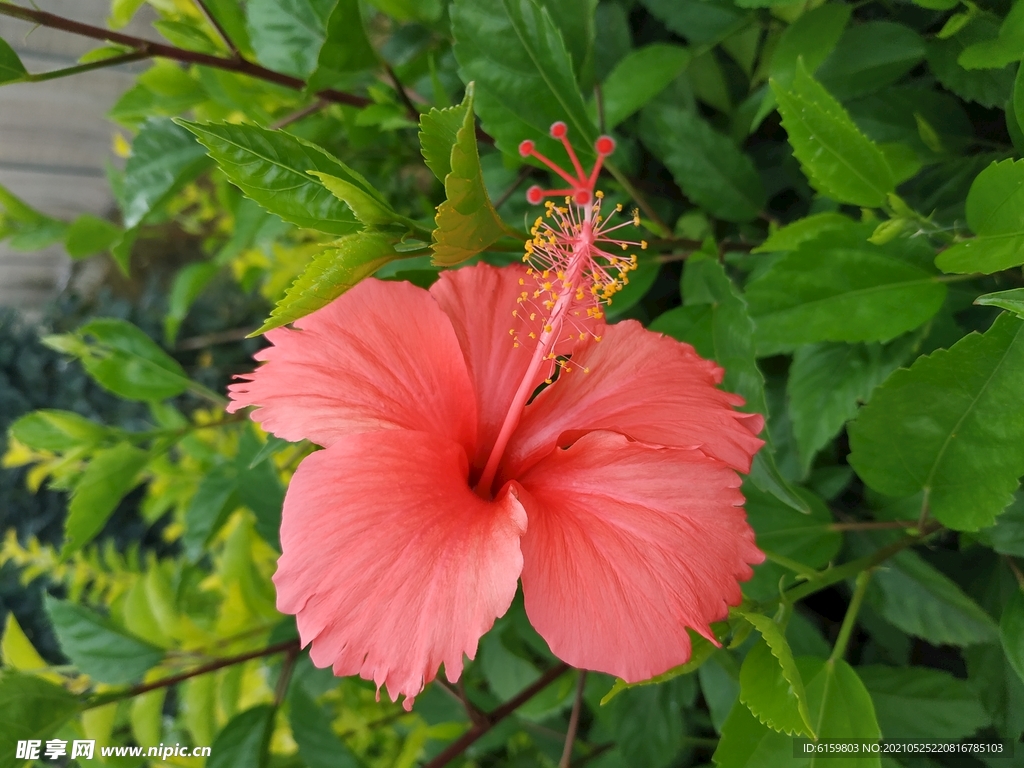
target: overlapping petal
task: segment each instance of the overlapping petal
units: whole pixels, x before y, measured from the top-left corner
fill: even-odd
[[[231,412],[250,405],[260,406],[253,416],[265,430],[289,440],[307,439],[327,447],[350,433],[381,429],[421,430],[455,441],[473,452],[476,435],[475,397],[470,377],[450,320],[427,291],[407,283],[387,283],[369,278],[318,311],[294,323],[299,330],[277,329],[266,334],[273,345],[256,354],[264,364],[230,387]]]
[[[386,687],[392,699],[406,695],[405,707],[434,678],[441,662],[452,682],[461,675],[464,654],[473,659],[479,638],[511,604],[522,565],[520,538],[526,526],[525,513],[511,484],[493,503],[480,499],[467,486],[468,462],[462,446],[426,433],[400,430],[353,434],[304,459],[293,478],[284,504],[281,540],[283,553],[275,576],[278,610],[295,615],[303,644],[312,642],[311,659],[319,666],[332,665],[336,675],[358,674]]]
[[[566,450],[556,449],[521,477],[530,526],[522,542],[524,561],[522,580],[527,614],[554,654],[574,666],[610,673],[631,682],[648,679],[688,660],[690,653],[687,626],[713,640],[708,623],[725,618],[729,606],[741,602],[740,581],[751,577],[751,566],[764,560],[743,512],[739,476],[722,462],[693,449],[651,447],[610,432],[593,432],[583,436]]]
[[[763,417],[734,410],[744,399],[716,388],[722,377],[722,369],[701,357],[688,345],[645,329],[636,321],[626,321],[607,327],[602,341],[581,342],[573,355],[568,373],[563,372],[557,381],[528,406],[507,451],[501,477],[516,477],[549,452],[555,445],[564,444],[591,430],[607,430],[617,432],[642,442],[673,447],[699,447],[705,453],[747,473],[753,456],[764,442],[755,436],[763,428]]]

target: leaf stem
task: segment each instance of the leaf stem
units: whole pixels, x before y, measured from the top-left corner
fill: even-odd
[[[242,60],[241,53],[226,31],[209,8],[204,0],[194,0],[197,6],[225,44],[234,59]]]
[[[563,750],[559,764],[559,768],[569,768],[576,739],[587,674],[587,670],[581,670],[578,676],[576,692],[571,712],[565,739]]]
[[[819,572],[813,568],[797,561],[761,547],[762,551],[765,555],[766,559],[806,578],[812,579],[819,576]]]
[[[143,50],[136,50],[132,52],[66,68],[37,74],[32,74],[24,79],[28,82],[43,82],[69,76],[150,58],[153,54]]]
[[[872,569],[867,569],[858,574],[854,591],[829,660],[832,663],[843,658],[854,628],[859,611],[863,602],[872,571]]]
[[[868,521],[838,522],[832,523],[828,526],[829,530],[836,531],[854,531],[877,530],[901,530],[917,528],[920,529],[920,522],[897,520],[895,521]]]

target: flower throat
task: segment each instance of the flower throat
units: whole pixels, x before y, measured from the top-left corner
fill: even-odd
[[[591,337],[599,341],[605,306],[628,281],[628,273],[637,267],[637,256],[625,253],[632,247],[647,248],[647,242],[617,239],[610,234],[628,225],[639,226],[639,214],[634,210],[631,219],[614,224],[615,215],[623,210],[618,204],[607,218],[602,212],[603,193],[594,188],[605,159],[615,150],[614,139],[603,135],[594,143],[597,158],[591,171],[586,173],[568,139],[566,124],[558,121],[551,126],[550,135],[562,142],[575,172],[575,176],[536,150],[534,141],[524,140],[519,146],[520,156],[535,158],[568,183],[566,188],[547,190],[535,185],[527,191],[527,201],[535,205],[545,203],[545,214],[536,219],[525,247],[526,277],[520,280],[523,289],[511,314],[525,322],[525,330],[510,329],[513,347],[534,346],[530,364],[517,390],[476,487],[477,494],[489,499],[502,455],[535,388],[536,377],[546,365],[551,373],[557,364],[565,375],[574,370],[569,356],[575,343]],[[562,198],[562,206],[544,198]]]

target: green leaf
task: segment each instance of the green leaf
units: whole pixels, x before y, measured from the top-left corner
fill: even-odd
[[[796,350],[789,372],[787,395],[794,436],[800,450],[801,464],[805,472],[809,470],[816,454],[835,437],[845,424],[856,415],[859,405],[868,402],[873,391],[897,368],[907,360],[919,339],[911,337],[886,346],[875,344],[818,344],[801,347]]]
[[[327,35],[328,21],[337,0],[250,0],[247,4],[248,32],[258,60],[265,67],[303,79],[307,78],[317,68],[318,58]]]
[[[622,764],[647,768],[665,768],[678,764],[677,760],[686,735],[684,713],[697,692],[694,679],[683,677],[657,686],[631,689],[616,698],[602,714],[607,717],[607,725],[623,759]]]
[[[229,503],[238,489],[238,473],[235,465],[226,463],[215,467],[203,477],[185,513],[185,532],[182,538],[182,543],[191,560],[197,560],[202,555],[205,546],[226,520],[232,509]]]
[[[333,195],[308,172],[317,171],[348,181],[372,195],[376,194],[363,178],[320,147],[283,131],[276,131],[249,125],[235,125],[223,123],[198,124],[179,120],[180,124],[196,135],[232,183],[239,187],[245,195],[283,219],[299,226],[335,235],[347,235],[362,228],[346,204]]]
[[[965,100],[975,102],[986,108],[998,107],[1002,109],[1011,95],[1014,81],[1014,70],[1012,64],[1002,69],[966,70],[958,61],[959,56],[973,44],[990,40],[998,36],[998,26],[991,15],[982,13],[954,35],[946,39],[935,38],[929,41],[927,57],[931,71],[942,86]]]
[[[801,657],[795,660],[801,676],[805,682],[809,711],[819,739],[879,739],[880,733],[870,696],[854,670],[843,660],[832,662],[810,657]],[[758,721],[746,706],[737,701],[722,729],[721,738],[713,757],[714,763],[722,768],[816,768],[830,763],[820,758],[794,754],[793,737],[772,730]],[[881,759],[876,755],[844,756],[841,764],[846,768],[879,768]]]
[[[422,154],[427,165],[439,181],[443,182],[452,169],[451,162],[452,151],[456,144],[459,131],[467,120],[468,107],[465,101],[460,105],[443,109],[433,108],[421,115],[419,137]]]
[[[10,427],[10,435],[19,442],[33,449],[57,452],[65,452],[77,447],[90,447],[98,444],[111,435],[113,431],[75,413],[67,411],[43,409],[32,412],[21,417]]]
[[[124,226],[130,229],[141,223],[148,214],[157,209],[185,184],[197,177],[210,164],[201,147],[194,141],[187,131],[165,118],[151,118],[145,123],[133,142],[131,155],[125,165],[123,198],[124,202],[123,212]]]
[[[18,742],[28,740],[44,741],[55,736],[79,709],[79,699],[64,688],[34,676],[10,670],[4,670],[0,675],[0,768],[19,768],[29,763],[16,757]]]
[[[875,91],[898,80],[921,62],[926,54],[925,42],[915,31],[905,25],[886,21],[869,21],[848,27],[831,53],[816,72],[816,76],[825,88],[838,99],[843,101]]]
[[[370,0],[371,4],[398,21],[422,21],[429,22],[436,21],[441,14],[443,6],[440,0]]]
[[[659,103],[648,106],[643,112],[639,135],[651,151],[662,160],[686,195],[713,216],[735,222],[749,221],[757,217],[766,201],[766,195],[759,175],[751,160],[736,148],[731,140],[713,129],[696,113]]]
[[[338,0],[327,22],[326,39],[320,48],[316,68],[309,80],[307,90],[314,92],[337,86],[339,80],[344,74],[374,67],[378,60],[375,51],[367,38],[359,8],[358,0]]]
[[[967,70],[980,69],[1000,69],[1021,59],[1022,50],[1024,50],[1024,7],[1015,2],[1010,8],[1000,27],[998,37],[993,40],[986,40],[974,43],[965,48],[958,57],[958,63]]]
[[[1024,289],[1020,288],[986,294],[979,297],[974,301],[975,304],[985,306],[995,306],[1009,311],[1015,314],[1019,317],[1024,318]]]
[[[803,243],[817,238],[827,232],[849,231],[853,223],[849,218],[841,214],[829,212],[825,212],[809,216],[786,225],[772,233],[761,245],[753,249],[751,253],[765,253],[796,250]]]
[[[782,628],[766,615],[743,613],[744,617],[761,633],[762,639],[748,652],[740,671],[740,699],[760,721],[777,731],[815,737],[814,729],[811,723],[803,681]]]
[[[455,39],[454,50],[464,82],[476,83],[476,107],[485,128],[505,155],[518,156],[518,144],[525,139],[535,140],[539,151],[556,159],[565,156],[560,144],[549,136],[549,126],[556,121],[565,121],[578,152],[590,157],[597,133],[588,116],[565,41],[548,10],[536,0],[455,0],[451,7],[452,32]]]
[[[266,703],[249,709],[233,717],[216,737],[211,748],[211,754],[206,763],[207,768],[266,768],[269,761],[269,744],[273,732],[275,707]]]
[[[268,543],[280,551],[279,531],[285,490],[277,474],[276,468],[272,462],[253,463],[263,447],[251,428],[244,431],[240,440],[236,464],[238,480],[237,490],[241,502],[254,513],[256,520],[256,532]]]
[[[95,453],[72,492],[65,528],[65,537],[60,556],[65,559],[93,539],[102,529],[124,496],[138,484],[138,475],[150,458],[147,453],[129,444],[125,443]]]
[[[330,248],[317,255],[305,270],[295,281],[256,334],[290,323],[326,305],[387,262],[400,257],[387,236],[376,232],[367,231],[341,238]]]
[[[69,227],[65,236],[65,248],[69,256],[75,259],[83,258],[106,251],[122,238],[124,231],[115,224],[88,214],[84,214],[78,217]]]
[[[912,551],[902,551],[886,562],[886,567],[878,570],[873,575],[866,594],[866,601],[892,625],[911,635],[922,638],[935,645],[950,645],[963,646],[993,641],[998,637],[998,629],[993,619],[951,580]]]
[[[134,682],[163,659],[163,650],[127,633],[113,625],[108,619],[82,605],[47,597],[45,603],[47,613],[52,621],[62,650],[81,672],[88,675],[96,681],[116,685]]]
[[[0,85],[13,82],[17,82],[28,77],[28,73],[17,54],[6,41],[0,38]]]
[[[859,130],[843,107],[816,81],[810,76],[802,65],[798,65],[791,87],[787,88],[776,82],[771,83],[790,143],[813,187],[821,193],[838,201],[868,207],[878,207],[884,204],[889,193],[896,189],[893,174],[880,149]]]
[[[827,341],[888,341],[921,325],[937,313],[946,296],[946,288],[935,276],[880,247],[833,231],[806,242],[774,263],[768,270],[747,285],[746,296],[756,328],[756,342],[759,355],[764,356],[794,349],[803,344]]]
[[[221,268],[216,262],[197,262],[188,265],[178,271],[172,284],[168,300],[168,309],[164,319],[164,342],[171,347],[177,338],[177,334],[193,303],[219,272]]]
[[[992,273],[1024,264],[1024,160],[1007,160],[993,163],[980,173],[971,185],[966,202],[966,221],[978,237],[959,243],[941,252],[936,259],[936,265],[945,272],[962,273]]]
[[[858,673],[872,698],[883,737],[893,739],[933,739],[956,740],[972,736],[978,729],[988,726],[991,721],[969,683],[941,670],[920,667],[902,668],[879,666],[858,667]]]
[[[368,226],[383,228],[394,224],[403,223],[409,220],[393,211],[387,203],[383,201],[379,193],[375,195],[369,194],[365,189],[347,181],[334,176],[316,171],[311,171],[310,175],[316,177],[333,195],[347,204],[359,221]]]
[[[462,105],[453,110],[463,110],[462,121],[451,148],[449,163],[451,170],[444,178],[446,200],[438,207],[433,235],[433,260],[435,264],[449,266],[460,263],[485,250],[504,235],[514,234],[504,224],[491,203],[484,183],[475,134],[474,105],[474,88],[469,85]],[[432,133],[424,149],[424,153],[434,155],[448,136],[447,130],[454,120],[447,115],[438,115],[429,123],[421,123],[421,142],[425,133]],[[441,163],[435,160],[434,165],[440,170]],[[434,130],[439,130],[440,134],[432,135]]]
[[[989,714],[998,733],[1004,738],[1017,740],[1024,727],[1024,684],[1012,668],[999,642],[965,648],[962,653],[967,663],[968,678]]]
[[[718,650],[716,646],[702,636],[689,629],[687,631],[691,645],[691,653],[689,661],[648,680],[632,683],[628,683],[621,679],[616,679],[615,684],[601,700],[601,706],[605,705],[625,690],[641,686],[658,685],[695,671]]]
[[[308,768],[358,768],[359,764],[346,745],[334,732],[331,726],[331,720],[309,695],[297,684],[290,687],[289,697],[289,719],[293,736],[298,747],[300,756]]]
[[[676,45],[664,43],[654,43],[632,51],[620,60],[601,86],[601,92],[605,129],[609,131],[643,107],[663,90],[684,71],[692,56],[686,48]]]
[[[1007,659],[1019,678],[1024,682],[1024,587],[1017,588],[1003,609],[1000,625],[1000,636]]]
[[[851,450],[849,462],[868,486],[891,496],[904,497],[925,491],[930,512],[942,523],[957,530],[975,530],[990,525],[1012,500],[1024,467],[1024,412],[1020,407],[1024,384],[1024,321],[1003,313],[983,336],[972,332],[950,348],[918,359],[911,368],[897,371],[875,393],[871,401],[849,427]]]
[[[628,281],[609,303],[606,308],[605,315],[608,321],[613,322],[639,303],[655,284],[660,273],[662,264],[656,255],[649,252],[643,252],[638,255],[636,268],[628,275]]]
[[[1013,504],[1004,512],[997,517],[994,526],[983,529],[976,534],[976,538],[999,553],[1019,557],[1024,557],[1024,496],[1018,493]]]
[[[668,29],[685,38],[692,44],[697,45],[719,39],[731,29],[737,27],[743,18],[749,18],[749,12],[738,9],[733,3],[726,0],[643,0],[643,5],[647,7],[651,13],[663,22]]]

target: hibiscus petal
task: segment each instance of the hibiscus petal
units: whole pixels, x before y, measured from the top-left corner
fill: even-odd
[[[288,440],[307,439],[327,447],[351,432],[396,428],[427,431],[474,449],[476,415],[471,382],[451,323],[428,292],[411,284],[368,279],[316,312],[294,323],[301,330],[275,329],[266,334],[272,345],[255,356],[266,363],[229,387],[232,412],[250,405],[260,406],[252,416],[267,431]]]
[[[691,346],[646,329],[633,320],[607,326],[603,340],[580,343],[570,362],[571,372],[562,371],[558,381],[529,404],[506,452],[502,477],[516,477],[559,444],[565,445],[583,433],[598,429],[618,432],[642,442],[671,447],[700,447],[705,453],[741,471],[748,472],[753,456],[764,442],[755,436],[763,427],[763,417],[733,410],[744,402],[742,398],[715,388],[722,380],[722,368],[700,357]]]
[[[275,576],[278,610],[295,615],[303,644],[312,642],[311,658],[317,666],[332,666],[336,675],[358,674],[386,687],[393,700],[404,694],[407,709],[444,662],[448,680],[455,681],[462,671],[464,653],[473,659],[479,639],[511,605],[522,563],[520,540],[527,521],[512,484],[492,503],[479,498],[467,486],[468,463],[463,447],[426,433],[392,430],[352,435],[306,458],[295,473],[285,499],[281,532],[282,553]]]
[[[529,515],[529,528],[522,542],[524,561],[522,579],[526,610],[532,623],[558,657],[575,666],[612,674],[631,682],[647,679],[688,661],[691,652],[687,626],[713,640],[709,623],[726,617],[729,605],[738,605],[742,596],[737,581],[752,577],[751,565],[765,559],[754,543],[754,535],[745,518],[739,476],[721,462],[692,449],[651,447],[607,431],[585,434],[568,450],[556,449],[522,477],[523,501]]]
[[[530,309],[516,303],[529,279],[524,268],[513,266],[500,269],[483,263],[475,266],[444,272],[430,290],[451,321],[463,352],[475,388],[478,417],[477,453],[470,463],[479,469],[483,467],[518,388],[525,376],[531,360],[533,348],[525,343],[515,348],[511,330],[524,340],[528,338]],[[531,383],[535,388],[551,373],[552,365],[546,364]]]

